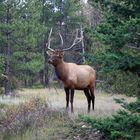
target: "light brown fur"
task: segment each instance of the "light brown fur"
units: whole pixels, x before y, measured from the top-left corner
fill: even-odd
[[[90,86],[93,86],[95,83],[95,70],[89,66],[87,65],[78,65],[74,63],[68,63],[64,62],[60,65],[59,65],[56,67],[59,72],[61,75],[62,79],[61,79],[64,85],[64,88],[83,89],[84,89]]]

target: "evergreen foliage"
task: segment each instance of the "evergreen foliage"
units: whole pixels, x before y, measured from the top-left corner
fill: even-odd
[[[47,0],[40,1],[32,0],[18,1],[12,0],[8,1],[6,0],[2,0],[0,3],[0,62],[0,75],[4,75],[6,79],[1,80],[1,86],[4,86],[5,90],[5,93],[9,93],[11,89],[17,88],[18,86],[23,87],[32,86],[36,82],[42,81],[41,85],[44,84],[44,78],[48,80],[49,76],[49,67],[47,63],[46,45],[47,39],[47,35],[50,28],[53,27],[54,34],[57,34],[59,29],[63,32],[67,33],[73,30],[77,27],[79,27],[79,22],[80,24],[82,18],[78,14],[80,7],[80,2],[73,0],[64,0],[66,1],[58,0],[53,1],[51,0]],[[59,42],[57,40],[57,47]],[[69,39],[71,42],[70,36]],[[47,82],[45,84],[49,84]]]
[[[54,34],[52,36],[57,39],[51,44],[53,48],[59,47],[60,41],[57,36],[59,31],[61,31],[65,42],[64,47],[70,46],[74,38],[73,36],[69,37],[77,27],[81,24],[85,26],[85,36],[90,39],[90,43],[85,39],[86,44],[85,46],[86,52],[85,56],[88,64],[96,66],[99,78],[103,79],[103,81],[106,81],[102,87],[107,90],[110,89],[115,93],[124,93],[128,95],[136,95],[139,91],[140,60],[140,22],[139,1],[113,0],[109,1],[103,0],[98,1],[94,0],[89,1],[93,7],[96,7],[102,11],[102,20],[98,26],[94,27],[88,27],[84,21],[84,17],[80,15],[82,13],[80,2],[75,0],[54,0],[56,1],[48,0],[39,1],[33,0],[20,1],[10,0],[11,1],[2,0],[0,3],[0,70],[0,79],[1,86],[5,86],[3,80],[9,89],[15,89],[17,85],[22,86],[32,86],[34,82],[42,81],[44,82],[44,77],[47,85],[49,80],[50,69],[47,63],[46,46],[47,35],[50,28],[53,27]],[[74,57],[67,55],[67,60],[71,61]],[[94,46],[95,47],[88,48],[92,41]],[[123,81],[127,79],[127,83]]]
[[[119,78],[118,76],[117,78],[118,72],[118,71],[122,71],[122,75],[127,75],[129,73],[130,77],[129,80],[133,77],[138,77],[135,79],[139,79],[140,73],[140,11],[139,13],[140,6],[139,1],[114,0],[108,1],[104,0],[98,1],[98,5],[96,0],[90,0],[90,2],[93,6],[97,6],[101,9],[103,14],[103,18],[99,25],[97,27],[89,29],[87,27],[86,33],[90,36],[94,43],[94,49],[93,47],[94,55],[94,59],[90,58],[89,62],[98,65],[99,69],[99,71],[113,78],[111,74],[115,75],[115,77],[111,85],[109,86],[114,86],[119,83],[117,82]],[[137,90],[129,94],[132,94],[137,95],[139,88],[139,80],[136,81],[138,82],[131,82],[130,80],[129,86],[130,84],[129,88],[132,86],[136,88]],[[124,93],[123,89],[120,93]],[[125,93],[129,92],[129,90],[128,89]],[[109,82],[107,79],[107,83],[109,84]],[[123,83],[122,86],[126,86]]]
[[[28,76],[32,79],[34,75],[33,74],[38,72],[43,69],[42,68],[43,66],[42,61],[43,59],[41,53],[39,53],[39,42],[45,28],[40,24],[41,7],[41,2],[37,1],[24,1],[20,2],[12,0],[10,1],[4,1],[0,3],[1,11],[0,10],[1,21],[0,25],[1,29],[0,35],[1,41],[1,48],[0,53],[3,59],[0,63],[5,63],[2,66],[1,74],[5,74],[8,78],[10,89],[14,89],[17,87],[21,80],[26,79],[24,78]],[[9,63],[9,74],[5,73],[7,63]],[[7,52],[8,50],[6,46],[9,45],[9,52]],[[7,24],[4,22],[8,21],[9,20]],[[8,13],[7,9],[8,11],[9,9],[10,13]],[[7,14],[10,17],[6,17]],[[7,37],[7,32],[8,34],[8,40]]]
[[[92,48],[93,52],[93,55],[86,55],[87,63],[90,63],[91,65],[95,65],[98,71],[98,79],[102,79],[103,83],[102,85],[104,90],[105,89],[112,92],[110,93],[124,93],[128,95],[138,95],[137,101],[128,104],[124,101],[119,99],[114,99],[121,104],[124,109],[120,110],[114,115],[106,118],[94,119],[90,117],[85,117],[81,116],[82,120],[83,120],[90,124],[94,129],[98,129],[104,136],[106,138],[110,140],[116,140],[120,139],[131,140],[140,140],[140,100],[139,96],[140,90],[139,86],[140,80],[140,10],[140,1],[122,0],[89,0],[90,4],[96,7],[102,11],[102,21],[96,27],[86,28],[85,33],[86,31],[86,36],[89,36],[93,42],[94,47]]]
[[[140,99],[137,99],[137,101],[128,104],[122,100],[118,99],[116,99],[117,102],[122,104],[122,106],[126,109],[124,110],[119,110],[116,114],[111,117],[106,118],[94,119],[93,119],[89,117],[80,116],[80,118],[90,124],[94,129],[97,128],[100,132],[101,133],[107,138],[111,140],[125,139],[126,140],[139,140],[140,138]]]

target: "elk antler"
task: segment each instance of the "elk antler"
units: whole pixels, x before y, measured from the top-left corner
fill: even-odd
[[[77,44],[83,40],[83,32],[81,27],[80,33],[80,37],[78,37],[78,28],[76,31],[76,36],[74,40],[72,45],[68,48],[63,49],[63,51],[66,51],[71,49]]]
[[[46,47],[53,52],[55,52],[55,50],[51,48],[50,47],[51,36],[52,32],[52,28],[51,28],[48,39],[48,42],[46,43]]]
[[[59,31],[59,35],[61,39],[61,45],[63,48],[63,38],[60,32]]]

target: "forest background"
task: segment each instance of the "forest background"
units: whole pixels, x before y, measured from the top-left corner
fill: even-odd
[[[23,87],[32,87],[35,85],[46,87],[49,83],[55,79],[54,72],[51,67],[47,62],[48,57],[46,53],[47,47],[46,49],[47,38],[51,27],[53,27],[53,38],[51,44],[52,48],[60,48],[60,44],[59,40],[58,31],[61,31],[64,41],[64,47],[69,47],[72,43],[74,39],[74,34],[76,29],[82,26],[84,33],[84,45],[81,44],[75,47],[65,55],[65,60],[77,63],[78,64],[86,63],[92,66],[96,69],[98,77],[96,82],[100,82],[99,87],[111,92],[132,95],[136,95],[139,93],[140,57],[140,13],[139,11],[140,7],[139,1],[121,0],[114,0],[110,1],[102,0],[99,1],[91,0],[86,3],[81,1],[69,0],[29,0],[24,1],[12,0],[7,1],[3,0],[0,3],[0,86],[2,87],[4,94],[9,94],[12,90]]]
[[[61,32],[64,40],[64,48],[68,48],[72,43],[75,37],[76,29],[82,29],[84,36],[83,41],[65,53],[64,59],[68,62],[73,62],[79,64],[87,64],[93,67],[97,73],[96,89],[102,91],[113,94],[114,96],[118,94],[134,97],[135,101],[128,104],[124,100],[116,99],[116,102],[120,103],[124,109],[119,111],[114,115],[108,118],[103,117],[103,118],[94,119],[90,117],[80,116],[81,120],[91,125],[94,132],[95,128],[100,131],[98,136],[103,136],[102,139],[106,138],[114,140],[122,139],[129,140],[140,140],[140,0],[88,0],[88,2],[77,0],[1,0],[0,3],[0,90],[1,98],[8,95],[13,96],[17,90],[25,88],[34,88],[57,87],[61,88],[62,86],[56,77],[53,67],[48,64],[48,58],[46,45],[50,29],[53,28],[51,46],[54,49],[60,49],[60,39],[58,33]],[[12,106],[7,108],[7,105],[0,104],[0,129],[4,138],[8,136],[7,133],[14,136],[17,134],[21,134],[21,139],[23,136],[23,130],[37,138],[37,130],[39,135],[48,130],[48,126],[43,127],[46,124],[52,126],[52,122],[58,123],[58,120],[70,120],[69,118],[63,119],[63,114],[59,111],[55,114],[48,112],[46,108],[46,102],[44,103],[37,99],[25,105],[21,105],[18,109]],[[42,137],[46,139],[46,132]],[[76,126],[71,129],[76,131]],[[30,135],[26,135],[30,140]],[[54,126],[53,129],[58,127]],[[84,136],[88,136],[85,133]],[[42,132],[40,129],[41,126]]]

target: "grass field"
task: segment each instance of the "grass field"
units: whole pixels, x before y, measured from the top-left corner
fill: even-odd
[[[103,92],[96,91],[95,94],[96,98],[95,101],[95,111],[91,110],[91,114],[87,114],[87,101],[85,96],[83,92],[81,91],[76,91],[75,93],[74,104],[74,114],[71,114],[69,110],[68,117],[65,113],[65,105],[66,103],[65,98],[65,94],[63,89],[56,89],[52,88],[48,89],[44,89],[24,89],[16,91],[16,94],[10,98],[3,99],[1,95],[0,100],[0,107],[1,105],[0,114],[0,121],[1,121],[4,116],[3,115],[3,107],[5,106],[9,108],[11,107],[10,111],[11,109],[12,114],[17,116],[21,114],[16,109],[27,112],[26,111],[27,109],[33,113],[34,114],[38,113],[38,109],[36,110],[35,111],[36,104],[33,100],[33,99],[38,98],[42,100],[47,104],[47,108],[50,110],[45,116],[45,118],[39,115],[39,117],[43,123],[44,124],[38,127],[37,122],[36,120],[30,127],[26,129],[26,125],[25,127],[25,131],[18,133],[15,135],[12,134],[8,135],[2,132],[0,136],[0,140],[29,140],[34,139],[39,140],[73,140],[79,140],[80,138],[75,137],[81,128],[77,122],[78,114],[86,115],[90,115],[90,116],[95,118],[100,117],[104,117],[109,116],[113,114],[119,109],[122,107],[119,104],[115,103],[114,98],[123,98],[127,101],[130,102],[134,100],[134,98],[127,97],[123,95],[115,95],[107,94]],[[15,120],[15,122],[11,121],[11,122],[10,126],[14,125],[15,131],[17,126],[17,128],[24,125],[19,120]],[[25,117],[29,122],[32,121],[32,118],[24,116],[22,116],[19,118]],[[87,132],[82,130],[80,133],[84,133],[81,135],[89,135],[85,133]],[[73,132],[73,126],[75,130],[78,130]],[[5,121],[9,124],[9,123],[6,119]],[[3,122],[0,122],[0,124],[3,124]],[[13,110],[15,109],[15,113]],[[9,117],[7,118],[11,120]],[[39,118],[35,118],[33,119],[37,119]],[[67,139],[66,138],[65,136],[67,136]],[[33,101],[33,104],[31,103]],[[34,104],[35,106],[32,106]]]
[[[35,97],[39,97],[40,98],[45,99],[49,107],[55,109],[59,111],[59,110],[61,111],[65,109],[66,103],[65,98],[65,94],[63,89],[56,89],[52,88],[48,89],[47,88],[45,89],[26,89],[18,90],[16,96],[11,99],[2,100],[4,99],[0,98],[0,103],[13,104],[17,104],[25,102]],[[96,117],[102,117],[110,115],[116,112],[116,110],[120,109],[121,107],[119,104],[115,103],[114,98],[123,98],[127,101],[129,102],[134,100],[134,98],[127,97],[123,95],[119,95],[107,94],[103,92],[95,91],[95,111],[90,110],[92,111],[91,112],[89,115]],[[76,91],[74,96],[74,116],[76,116],[79,114],[87,114],[87,101],[83,91]]]

